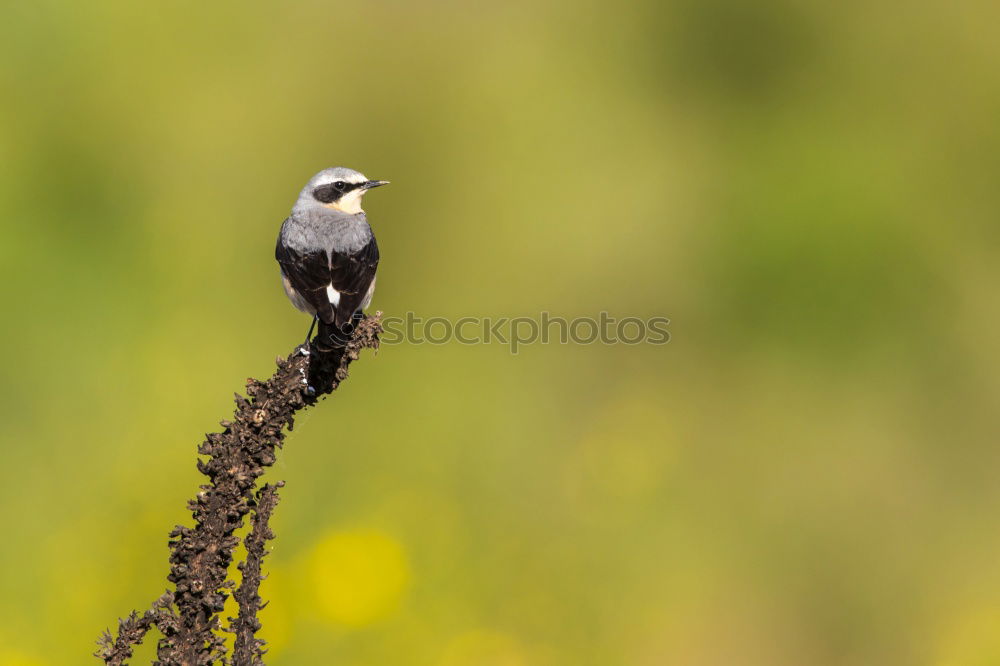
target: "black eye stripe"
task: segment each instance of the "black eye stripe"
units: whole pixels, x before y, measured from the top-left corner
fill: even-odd
[[[337,189],[336,184],[343,181],[337,181],[337,183],[332,183],[321,185],[313,190],[313,195],[315,199],[323,203],[333,203],[349,192],[363,185],[365,183],[344,183],[344,189]]]

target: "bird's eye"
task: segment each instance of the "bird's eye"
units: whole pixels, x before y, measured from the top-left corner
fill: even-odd
[[[346,183],[343,181],[336,181],[334,184],[335,189],[339,191],[343,191],[346,187]]]

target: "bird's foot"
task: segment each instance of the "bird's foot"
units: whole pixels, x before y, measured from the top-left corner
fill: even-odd
[[[308,375],[305,368],[300,368],[299,372],[301,376],[301,383],[304,388],[305,393],[310,396],[314,396],[316,393],[316,389],[310,385],[308,379]]]

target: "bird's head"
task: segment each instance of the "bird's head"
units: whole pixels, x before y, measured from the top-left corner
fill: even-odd
[[[296,204],[295,209],[319,206],[349,214],[356,214],[362,212],[361,203],[362,197],[368,190],[388,183],[388,181],[369,180],[360,172],[344,167],[326,168],[313,176],[302,191]]]

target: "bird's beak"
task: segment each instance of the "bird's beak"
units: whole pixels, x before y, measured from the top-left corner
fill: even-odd
[[[366,190],[385,185],[390,183],[389,181],[381,180],[371,180],[365,182],[362,187]]]

